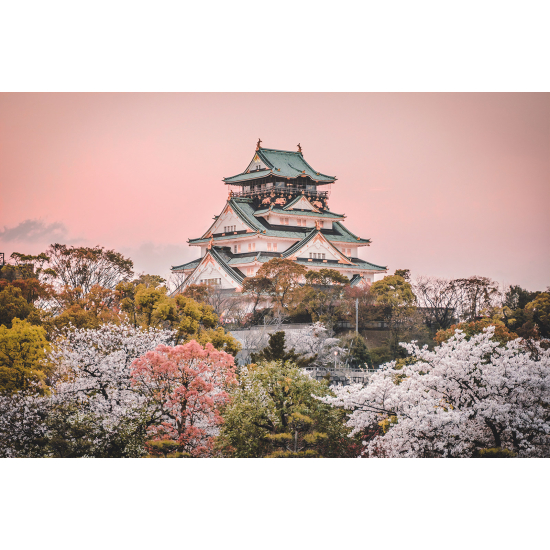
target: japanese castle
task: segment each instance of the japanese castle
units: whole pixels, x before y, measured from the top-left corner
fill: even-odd
[[[254,276],[262,264],[273,258],[287,258],[314,270],[324,268],[334,269],[347,276],[353,286],[374,281],[374,274],[387,272],[387,268],[357,258],[359,247],[369,246],[371,241],[356,236],[343,225],[345,215],[334,213],[328,208],[329,185],[335,182],[336,178],[316,171],[305,161],[300,144],[296,152],[263,148],[259,139],[253,158],[244,172],[222,180],[230,187],[229,196],[221,213],[214,218],[214,222],[201,237],[188,240],[189,245],[200,247],[200,258],[171,268],[173,272],[185,274],[184,281],[176,292],[182,292],[188,285],[205,283],[240,292],[244,278]]]

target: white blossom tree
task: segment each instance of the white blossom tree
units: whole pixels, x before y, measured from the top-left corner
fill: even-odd
[[[162,344],[171,344],[174,336],[172,331],[153,329],[143,330],[127,325],[106,324],[96,329],[70,329],[56,341],[48,358],[56,367],[49,395],[42,397],[30,393],[0,397],[0,456],[75,456],[140,456],[145,450],[139,439],[145,437],[148,418],[148,404],[146,398],[130,386],[130,366],[133,361]]]
[[[364,456],[409,457],[466,457],[477,456],[485,449],[505,449],[521,457],[550,457],[550,352],[535,344],[528,351],[519,339],[502,346],[491,340],[494,326],[468,340],[459,329],[450,339],[430,352],[426,346],[420,348],[414,343],[402,344],[412,356],[398,364],[393,361],[373,376],[365,387],[358,384],[333,388],[336,397],[323,397],[324,402],[350,410],[348,425],[354,428],[353,433],[365,433]]]

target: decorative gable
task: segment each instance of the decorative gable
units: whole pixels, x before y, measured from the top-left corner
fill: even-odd
[[[290,210],[295,209],[311,211],[319,213],[319,211],[304,195],[295,200],[292,201],[283,208],[285,210]]]
[[[237,288],[241,286],[239,281],[233,278],[215,259],[209,251],[207,253],[199,264],[185,282],[185,286],[192,284],[200,284],[202,283],[215,285],[221,288]]]
[[[208,238],[215,234],[219,234],[223,233],[228,234],[237,231],[247,230],[250,229],[234,211],[228,203],[218,218],[203,237],[204,238]]]
[[[260,158],[257,153],[256,153],[253,159],[247,168],[245,172],[247,173],[255,171],[260,170],[268,169],[269,168]]]
[[[305,258],[313,261],[326,260],[336,260],[340,263],[347,264],[351,264],[351,262],[327,240],[323,234],[319,232],[302,246],[296,245],[296,249],[290,257],[290,259]]]

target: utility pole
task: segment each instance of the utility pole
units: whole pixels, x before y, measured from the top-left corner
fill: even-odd
[[[356,335],[358,335],[358,299],[357,297],[355,301],[356,311]]]

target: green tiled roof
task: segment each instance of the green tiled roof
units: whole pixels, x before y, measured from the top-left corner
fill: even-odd
[[[316,212],[305,210],[286,210],[279,208],[272,208],[271,212],[275,214],[285,215],[308,216],[319,218],[334,219],[342,219],[344,216],[330,212]],[[259,216],[268,212],[270,209],[262,209],[256,211],[254,215]]]
[[[286,178],[295,178],[302,175],[307,176],[320,183],[333,183],[337,178],[316,172],[304,159],[302,153],[263,148],[259,148],[255,153],[269,169],[246,173],[242,173],[232,177],[224,178],[226,184],[263,178],[271,174]]]
[[[171,270],[181,270],[195,268],[199,264],[202,259],[202,257],[187,263],[177,266],[173,266],[172,265]]]
[[[252,200],[247,198],[231,198],[229,203],[233,210],[245,224],[254,231],[258,231],[264,235],[270,237],[281,237],[294,238],[301,241],[312,228],[304,228],[301,230],[297,226],[295,230],[283,230],[271,228],[267,222],[261,218],[255,217],[255,212]],[[333,222],[333,231],[329,234],[326,232],[322,232],[329,242],[350,242],[362,244],[370,244],[370,239],[359,239],[352,233],[340,222]],[[215,238],[216,242],[233,239],[245,239],[250,238],[253,233],[240,233],[242,234],[219,236]],[[189,244],[201,244],[209,241],[208,236],[189,240]]]
[[[357,258],[350,258],[351,261],[356,265],[364,269],[366,269],[378,271],[385,271],[387,270],[387,266],[380,266],[364,260]]]
[[[369,265],[374,265],[367,262],[363,263],[359,263],[359,262],[351,264],[331,263],[315,260],[310,261],[307,259],[299,258],[295,261],[298,263],[305,266],[322,267],[329,269],[347,269],[352,270],[357,268],[375,271],[385,271],[387,268],[379,267],[369,267]]]
[[[224,258],[216,251],[215,247],[212,247],[209,251],[215,261],[219,263],[222,268],[235,280],[237,280],[240,284],[244,280],[245,276],[240,270],[230,267],[226,262]]]
[[[296,243],[285,251],[283,253],[283,258],[286,258],[292,255],[311,240],[313,237],[319,233],[319,230],[315,229],[310,231],[302,240]]]

